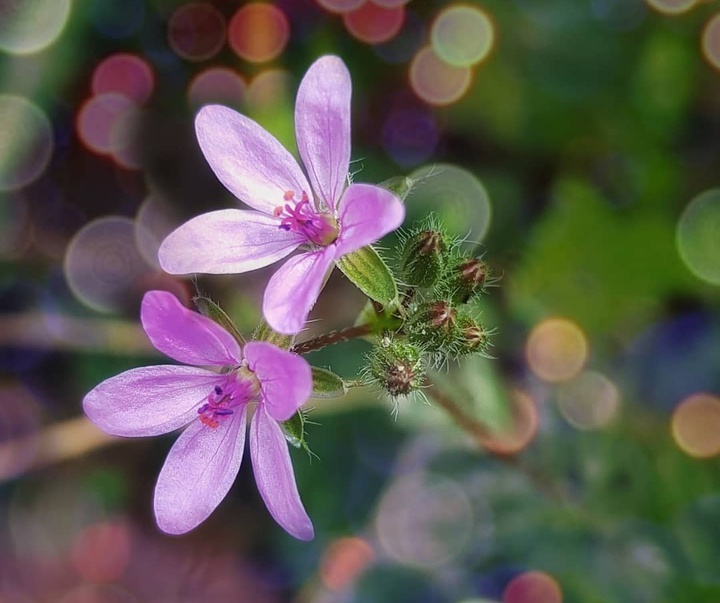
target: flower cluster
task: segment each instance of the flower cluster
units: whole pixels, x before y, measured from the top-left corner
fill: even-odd
[[[187,532],[205,520],[225,497],[237,476],[244,452],[248,419],[250,455],[258,489],[272,517],[291,535],[307,541],[315,532],[299,496],[287,444],[307,449],[304,405],[309,398],[338,398],[350,387],[372,380],[395,399],[427,386],[427,367],[486,349],[488,335],[466,307],[488,284],[487,268],[481,260],[460,252],[460,247],[433,218],[401,237],[399,260],[394,271],[371,245],[401,225],[405,216],[403,201],[415,184],[409,177],[394,178],[379,186],[349,182],[351,76],[341,59],[326,55],[311,65],[298,90],[295,117],[297,143],[304,169],[274,137],[252,120],[228,108],[211,105],[200,109],[195,122],[199,146],[216,177],[250,209],[227,209],[199,215],[172,232],[158,249],[161,266],[170,274],[241,273],[263,267],[291,255],[268,281],[262,304],[264,320],[247,344],[229,316],[215,303],[200,295],[195,301],[200,313],[187,308],[169,292],[151,290],[142,298],[141,323],[153,346],[180,364],[136,368],[99,383],[83,400],[84,411],[93,422],[110,434],[127,437],[160,435],[184,427],[162,467],[155,490],[154,508],[158,527],[172,535]],[[295,336],[302,330],[333,266],[337,266],[369,299],[354,326],[294,344]],[[310,367],[301,354],[355,337],[368,337],[375,344],[362,380],[346,381],[325,368]]]

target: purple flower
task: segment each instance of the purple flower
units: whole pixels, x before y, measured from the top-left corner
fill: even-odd
[[[366,184],[347,184],[350,155],[350,75],[342,60],[334,56],[324,56],[312,65],[300,84],[295,109],[296,138],[300,155],[307,170],[307,178],[294,158],[274,137],[252,120],[224,106],[205,106],[196,117],[196,133],[204,156],[220,181],[237,197],[256,210],[227,209],[200,215],[181,226],[166,238],[159,251],[159,260],[164,270],[175,275],[199,272],[218,274],[247,272],[276,262],[300,247],[303,252],[290,258],[271,278],[264,294],[263,313],[271,328],[285,334],[295,334],[301,330],[335,260],[342,256],[372,243],[399,227],[404,218],[404,205],[394,194],[380,187]]]
[[[158,526],[165,532],[176,534],[187,532],[205,520],[227,494],[238,472],[244,451],[247,409],[252,402],[257,403],[250,427],[250,450],[255,477],[261,496],[274,519],[294,537],[305,540],[313,539],[313,527],[299,497],[286,441],[278,421],[288,420],[308,398],[312,389],[311,369],[305,359],[264,342],[249,342],[243,349],[227,331],[210,319],[187,309],[169,292],[151,291],[144,296],[141,312],[142,326],[156,348],[175,360],[192,366],[162,365],[133,369],[102,382],[85,397],[83,404],[87,416],[103,430],[114,435],[131,437],[163,434],[188,425],[169,452],[156,484],[154,507]]]

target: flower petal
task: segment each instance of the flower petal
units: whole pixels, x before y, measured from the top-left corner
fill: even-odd
[[[313,63],[302,80],[297,95],[295,113],[295,125],[298,148],[314,191],[332,211],[346,186],[351,150],[351,120],[350,116],[351,82],[349,71],[341,59],[335,56],[324,56]]]
[[[386,234],[395,230],[402,224],[405,216],[405,208],[402,202],[392,192],[380,187],[367,184],[353,184],[347,188],[340,202],[340,213],[341,231],[336,244],[336,258],[377,241]]]
[[[244,350],[249,368],[254,371],[260,382],[264,400],[263,404],[270,416],[277,421],[284,421],[289,419],[307,400],[312,392],[312,372],[310,366],[306,360],[297,355],[268,343],[256,341],[247,343]]]
[[[162,243],[158,255],[162,269],[172,274],[204,273],[215,274],[232,274],[245,272],[266,266],[286,256],[300,244],[306,241],[306,237],[299,233],[280,229],[280,219],[255,211],[228,209],[203,214],[188,221],[171,233]]]
[[[237,341],[222,327],[212,320],[183,306],[173,294],[165,291],[149,291],[144,296],[141,308],[141,321],[144,329],[155,348],[179,362],[195,365],[232,366],[239,364],[242,359],[242,351]]]
[[[159,475],[155,491],[154,507],[157,524],[164,531],[171,534],[180,534],[189,531],[206,519],[224,498],[235,480],[241,464],[244,449],[246,421],[246,408],[244,407],[215,428],[209,427],[198,420],[192,423],[178,439],[171,449]]]
[[[90,420],[107,433],[119,436],[149,436],[167,433],[186,425],[196,418],[199,405],[205,400],[218,380],[218,375],[208,370],[194,367],[162,365],[132,369],[102,382],[86,395],[83,401],[83,408]]]
[[[297,488],[287,443],[280,427],[269,415],[263,405],[259,405],[252,420],[250,430],[250,449],[254,473],[258,489],[270,513],[277,523],[293,536],[302,540],[311,540],[314,536],[313,526],[302,504]]]
[[[195,125],[198,141],[205,158],[218,179],[237,197],[252,207],[267,214],[272,214],[275,207],[284,205],[284,193],[289,190],[295,192],[299,197],[302,191],[310,192],[309,185],[295,158],[281,144],[278,140],[254,121],[224,106],[210,105],[202,108],[196,117]]]
[[[333,262],[335,253],[333,245],[319,251],[297,255],[289,259],[270,279],[266,288],[263,301],[263,313],[268,324],[276,331],[283,334],[296,334],[302,329],[325,281],[326,275]]]

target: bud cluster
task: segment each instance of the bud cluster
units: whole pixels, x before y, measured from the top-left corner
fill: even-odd
[[[410,394],[420,388],[426,366],[445,366],[448,362],[470,354],[486,354],[489,344],[489,333],[479,321],[474,303],[494,281],[484,260],[464,250],[460,239],[449,235],[437,217],[432,215],[401,236],[395,270],[400,286],[400,299],[402,324],[380,342],[367,358],[366,377],[377,384],[393,398]]]

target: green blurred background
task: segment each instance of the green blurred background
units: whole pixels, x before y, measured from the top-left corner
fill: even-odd
[[[0,599],[1,603],[264,602],[492,603],[711,602],[720,598],[720,329],[720,2],[696,0],[286,0],[271,2],[148,0],[0,0]],[[254,118],[294,150],[292,114],[296,87],[309,64],[326,52],[341,56],[353,74],[353,169],[357,181],[375,182],[406,174],[418,181],[407,201],[408,224],[435,210],[455,234],[480,247],[499,282],[481,302],[485,327],[494,330],[492,359],[470,359],[440,372],[436,381],[465,413],[492,428],[493,436],[479,442],[457,427],[440,407],[415,398],[400,401],[397,418],[380,392],[360,388],[341,400],[314,402],[308,443],[318,459],[293,451],[300,492],[317,531],[312,543],[296,542],[273,522],[258,495],[248,462],[228,497],[205,523],[185,537],[166,537],[155,528],[151,508],[154,480],[174,437],[121,441],[103,436],[81,417],[81,399],[98,382],[129,368],[159,362],[137,322],[139,300],[147,289],[168,289],[189,303],[195,283],[161,273],[155,255],[162,237],[190,216],[236,203],[207,166],[194,140],[193,115],[203,103],[224,103]],[[247,275],[199,278],[198,284],[226,307],[247,335],[257,323],[262,289],[271,269]],[[365,300],[336,270],[316,307],[306,337],[352,324]],[[309,360],[354,379],[370,346],[358,340],[314,353]],[[382,243],[391,258],[394,237]]]

